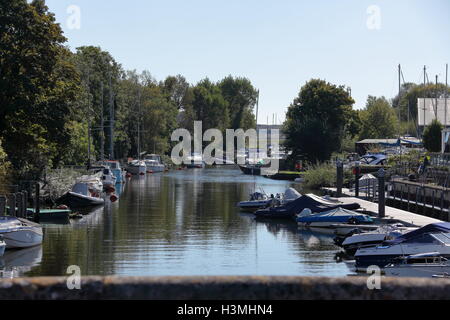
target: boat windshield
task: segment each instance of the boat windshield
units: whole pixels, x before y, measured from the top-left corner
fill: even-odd
[[[432,236],[442,243],[447,244],[445,245],[450,245],[450,233],[435,233],[437,234],[432,234]]]

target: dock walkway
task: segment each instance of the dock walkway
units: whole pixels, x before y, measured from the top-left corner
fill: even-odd
[[[443,222],[443,221],[436,219],[395,208],[389,206],[385,206],[385,220],[396,220],[403,223],[408,224],[414,225],[420,227],[433,223]],[[344,196],[336,199],[346,204],[355,202],[359,204],[364,210],[376,213],[378,213],[378,203],[368,201],[350,196],[350,191],[343,189]],[[337,190],[334,188],[327,188],[324,190],[334,192]]]

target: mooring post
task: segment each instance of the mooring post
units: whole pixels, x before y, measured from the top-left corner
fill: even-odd
[[[34,218],[35,218],[39,217],[40,211],[40,185],[41,184],[37,183],[35,185],[35,200],[34,198],[35,204],[34,202],[35,207]]]
[[[16,195],[14,194],[9,194],[8,197],[8,202],[9,210],[8,214],[11,216],[16,216]]]
[[[23,193],[19,192],[16,195],[17,215],[16,213],[17,218],[18,217],[24,217],[22,216],[23,210]]]
[[[356,161],[355,164],[354,172],[355,176],[355,197],[359,197],[359,182],[360,166],[360,162],[358,161]]]
[[[0,216],[5,216],[6,214],[6,197],[4,196],[0,196]]]
[[[378,193],[378,199],[379,209],[378,207],[379,218],[384,218],[385,216],[385,172],[383,168],[381,168],[378,172],[378,182],[379,186]]]
[[[336,164],[337,168],[337,197],[341,197],[342,196],[343,178],[343,165],[342,161],[338,160]]]
[[[22,216],[25,218],[27,218],[27,214],[28,200],[28,191],[24,190],[23,193],[23,209]]]

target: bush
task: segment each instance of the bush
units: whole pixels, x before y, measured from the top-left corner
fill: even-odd
[[[434,119],[430,125],[425,128],[423,135],[423,142],[424,146],[428,151],[433,152],[440,152],[441,150],[442,136],[441,138],[443,127],[442,125],[438,120]]]
[[[319,189],[322,187],[332,187],[336,185],[336,180],[337,176],[336,171],[336,167],[329,163],[321,163],[323,164],[314,165],[308,170],[304,173],[304,183],[307,188],[312,189]]]

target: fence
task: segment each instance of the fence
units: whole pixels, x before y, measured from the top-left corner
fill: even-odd
[[[39,215],[40,211],[40,203],[39,199],[40,189],[40,185],[36,182],[34,188],[34,193],[24,190],[17,192],[1,195],[0,196],[0,216],[8,215],[13,217],[28,218],[32,213],[33,219]],[[33,210],[29,213],[28,206],[31,202],[33,206]]]

